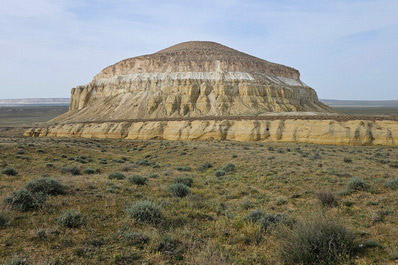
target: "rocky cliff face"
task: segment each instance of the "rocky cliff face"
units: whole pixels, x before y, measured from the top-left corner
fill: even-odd
[[[298,142],[324,144],[351,145],[383,145],[398,146],[398,122],[391,120],[380,121],[358,120],[338,121],[325,117],[325,120],[296,120],[292,119],[274,120],[234,120],[158,121],[136,122],[115,122],[93,123],[60,124],[45,128],[29,129],[24,136],[43,137],[69,137],[102,138],[141,139],[147,140],[152,139],[179,140],[224,140],[247,141],[278,142]]]
[[[176,45],[153,54],[127,59],[106,68],[97,75],[89,84],[72,89],[72,96],[69,112],[55,120],[56,122],[75,121],[144,118],[180,117],[255,115],[270,112],[298,112],[302,111],[321,112],[333,112],[330,108],[320,102],[314,90],[299,80],[300,75],[298,71],[292,68],[277,64],[271,63],[213,42],[188,42]]]

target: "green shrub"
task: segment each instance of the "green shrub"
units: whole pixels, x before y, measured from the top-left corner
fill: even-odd
[[[225,175],[227,173],[223,170],[217,170],[215,173],[216,177],[220,177]]]
[[[78,228],[85,224],[86,223],[86,219],[79,211],[75,210],[69,210],[67,211],[66,211],[57,217],[57,220],[58,224],[64,227],[71,228]]]
[[[7,168],[3,170],[2,169],[2,174],[9,176],[14,176],[18,175],[18,172],[13,168]]]
[[[125,179],[125,175],[121,173],[117,172],[116,172],[109,174],[108,178],[111,179],[115,179],[120,180]]]
[[[346,163],[351,163],[354,161],[350,158],[344,158],[343,162],[344,161]]]
[[[180,183],[185,185],[189,187],[192,187],[193,182],[194,182],[192,178],[188,177],[178,177],[174,179],[174,183]]]
[[[391,179],[385,182],[385,187],[395,190],[397,190],[398,188],[398,178],[395,178]]]
[[[5,199],[4,202],[10,206],[13,210],[24,212],[28,211],[35,210],[42,206],[45,201],[46,201],[47,197],[45,194],[41,193],[32,193],[28,190],[22,189],[22,190],[15,192],[10,196]]]
[[[327,207],[333,208],[338,206],[338,200],[334,194],[329,192],[321,192],[317,194],[317,197],[320,202],[322,206]]]
[[[147,177],[152,178],[159,178],[159,175],[157,174],[151,174]]]
[[[3,213],[0,212],[0,228],[6,227],[9,223],[10,222],[8,216]]]
[[[355,191],[368,190],[370,187],[370,185],[366,183],[363,179],[354,177],[355,178],[351,178],[347,185],[347,190],[350,191]]]
[[[226,165],[223,169],[226,173],[230,173],[235,171],[236,170],[236,166],[234,164],[230,163]]]
[[[189,194],[190,191],[189,186],[186,185],[181,183],[176,183],[169,186],[169,190],[172,195],[178,197],[184,197]]]
[[[154,224],[158,224],[163,220],[163,216],[160,207],[155,203],[151,201],[145,200],[143,201],[139,201],[134,204],[135,205],[129,206],[126,210],[126,211],[130,216],[131,217],[137,221],[143,223]]]
[[[326,264],[330,265],[337,264],[348,264],[352,258],[356,255],[359,250],[359,245],[356,241],[357,239],[355,234],[340,224],[335,220],[324,217],[318,217],[298,224],[292,229],[281,234],[281,239],[280,252],[281,258],[284,264]]]
[[[139,175],[136,175],[129,177],[128,181],[136,185],[146,185],[147,183],[148,178],[147,180],[147,178]]]
[[[54,179],[48,177],[44,177],[42,178],[36,179],[29,182],[25,185],[26,190],[27,190],[33,193],[39,193],[39,192],[43,193],[47,195],[62,195],[66,193],[66,186]]]

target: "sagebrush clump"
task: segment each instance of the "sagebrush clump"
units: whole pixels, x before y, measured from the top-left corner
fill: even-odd
[[[398,188],[398,178],[395,178],[391,179],[385,182],[384,186],[393,190],[397,190]]]
[[[89,175],[95,174],[96,172],[96,170],[89,168],[88,168],[84,170],[83,173]]]
[[[65,174],[68,173],[75,176],[81,175],[81,173],[80,169],[75,166],[69,168],[67,167],[65,167],[61,168],[61,173]]]
[[[66,186],[54,179],[48,177],[44,177],[42,178],[36,179],[29,182],[25,185],[25,189],[33,193],[43,193],[47,195],[61,195],[66,194]]]
[[[202,172],[207,170],[211,168],[212,168],[212,164],[207,162],[203,164],[197,168],[197,170]]]
[[[277,214],[265,213],[259,210],[255,210],[250,213],[244,218],[245,221],[253,223],[257,223],[260,225],[261,229],[267,232],[271,231],[274,227],[278,225],[283,223],[288,224],[288,220],[285,216],[281,214]]]
[[[146,244],[149,243],[150,239],[151,238],[147,235],[142,233],[136,232],[125,232],[121,234],[121,235],[124,241],[126,241],[129,245],[133,246],[137,246],[141,247]]]
[[[0,228],[6,227],[9,223],[10,222],[8,216],[5,214],[0,212]]]
[[[156,250],[157,251],[161,252],[166,255],[175,256],[176,259],[181,259],[180,255],[181,255],[183,250],[182,247],[182,242],[177,239],[173,237],[167,235],[162,237],[157,245]]]
[[[117,172],[115,172],[110,174],[109,173],[108,178],[112,180],[112,179],[121,180],[126,178],[124,174]]]
[[[320,264],[331,265],[348,264],[356,256],[360,249],[357,240],[357,236],[351,231],[332,218],[322,216],[300,222],[292,229],[282,232],[280,236],[280,256],[284,264],[301,264],[305,265]]]
[[[194,182],[192,178],[188,177],[178,177],[174,179],[174,183],[180,183],[185,185],[189,187],[192,187],[193,182]]]
[[[86,219],[79,211],[75,210],[69,210],[67,211],[66,211],[57,217],[57,220],[58,224],[64,227],[69,228],[78,228],[85,224],[86,223]]]
[[[33,193],[25,189],[23,189],[13,193],[3,201],[11,207],[11,209],[16,210],[21,212],[25,212],[38,209],[39,208],[43,205],[47,198],[46,194],[42,193]]]
[[[128,178],[129,182],[133,183],[131,184],[140,185],[146,185],[148,180],[147,178],[139,175],[134,175]]]
[[[226,165],[223,169],[226,173],[231,173],[235,171],[236,171],[236,166],[234,164],[230,163]]]
[[[9,176],[14,176],[18,175],[17,169],[16,171],[14,168],[7,168],[3,170],[2,169],[2,174]]]
[[[153,224],[159,224],[163,219],[163,215],[161,209],[157,204],[153,202],[148,200],[143,200],[145,201],[139,201],[132,205],[128,207],[127,207],[126,211],[130,217],[131,217],[137,221],[142,223]]]
[[[317,194],[317,197],[320,202],[322,206],[327,207],[333,208],[338,206],[338,200],[336,196],[332,193],[328,192],[321,192]]]
[[[366,182],[363,179],[354,177],[355,178],[351,178],[347,185],[347,190],[350,191],[365,191],[369,189],[370,187],[370,185]]]
[[[220,177],[225,175],[227,173],[223,170],[217,170],[215,173],[216,177]]]
[[[171,185],[170,184],[169,189],[170,193],[174,196],[179,197],[181,198],[187,196],[190,192],[190,187],[182,183],[176,183]]]

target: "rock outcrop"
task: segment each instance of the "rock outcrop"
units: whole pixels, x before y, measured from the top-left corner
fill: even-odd
[[[322,144],[353,145],[398,145],[398,122],[393,120],[372,121],[368,120],[354,120],[338,121],[326,118],[322,120],[301,119],[261,120],[205,120],[183,121],[165,121],[125,122],[85,123],[62,124],[41,128],[31,129],[26,132],[24,136],[45,137],[69,137],[102,138],[145,139],[188,140],[224,140],[247,141],[280,142],[298,142]]]
[[[144,118],[183,117],[256,115],[272,112],[333,112],[330,108],[320,102],[315,91],[299,80],[300,73],[295,69],[263,60],[213,42],[198,42],[194,41],[179,44],[150,55],[145,55],[124,60],[108,67],[101,71],[89,84],[73,88],[69,112],[54,120],[55,122]]]
[[[383,120],[355,118],[356,117],[340,119],[333,110],[319,101],[316,92],[300,80],[300,73],[295,69],[263,60],[213,42],[185,42],[152,54],[127,59],[105,68],[87,85],[73,88],[71,102],[69,111],[39,128],[34,128],[25,132],[25,136],[40,137],[72,137],[140,139],[268,141],[287,141],[326,144],[365,145],[398,145],[398,119]]]

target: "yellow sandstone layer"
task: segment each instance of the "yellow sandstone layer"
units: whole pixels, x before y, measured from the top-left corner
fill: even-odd
[[[37,137],[72,137],[95,138],[115,138],[148,140],[153,139],[176,140],[222,140],[276,142],[292,142],[339,145],[379,145],[394,146],[398,145],[398,122],[387,120],[376,121],[362,120],[339,121],[331,120],[301,120],[288,119],[284,120],[217,120],[175,121],[118,122],[90,123],[57,124],[44,128],[32,128],[25,132],[24,136]]]

